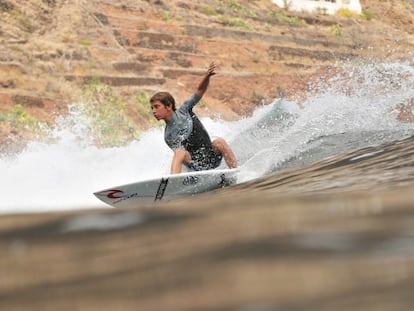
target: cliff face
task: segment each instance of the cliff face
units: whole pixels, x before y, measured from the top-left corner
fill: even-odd
[[[361,1],[365,16],[353,16],[347,12],[339,16],[318,16],[284,11],[266,0],[210,0],[198,5],[192,1],[132,0],[113,1],[105,0],[25,0],[0,0],[0,122],[0,139],[4,144],[29,136],[33,130],[16,122],[16,115],[53,124],[56,115],[66,113],[68,104],[81,98],[90,84],[110,86],[111,93],[125,101],[126,111],[138,128],[143,129],[149,126],[150,116],[137,103],[137,94],[150,95],[157,90],[169,90],[179,103],[192,92],[209,62],[213,60],[220,66],[198,114],[219,114],[222,118],[233,119],[251,113],[255,105],[282,95],[289,97],[300,95],[306,88],[307,82],[338,60],[349,60],[354,58],[399,59],[413,60],[414,40],[414,5],[412,1]]]

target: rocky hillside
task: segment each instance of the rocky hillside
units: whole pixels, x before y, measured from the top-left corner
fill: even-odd
[[[387,1],[371,0],[361,1],[364,12],[360,17],[346,11],[334,16],[314,15],[289,12],[279,8],[267,0],[209,0],[198,3],[188,0],[116,0],[0,0],[0,139],[3,150],[23,141],[37,131],[37,120],[52,126],[57,115],[66,113],[68,104],[87,98],[91,114],[102,114],[101,108],[122,110],[128,120],[128,132],[146,129],[150,124],[147,99],[156,90],[169,90],[180,103],[193,91],[199,78],[211,60],[218,62],[219,69],[202,104],[198,109],[199,114],[217,115],[226,119],[235,119],[252,112],[254,106],[280,96],[294,97],[304,91],[308,82],[335,63],[359,58],[374,59],[405,59],[413,62],[414,38],[414,1]]]

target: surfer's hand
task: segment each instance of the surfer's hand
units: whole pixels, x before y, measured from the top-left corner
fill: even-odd
[[[198,86],[196,93],[200,98],[203,96],[207,89],[209,84],[210,78],[210,76],[214,75],[217,73],[215,72],[216,66],[214,62],[211,62],[209,66],[206,74],[204,75],[202,80]]]
[[[208,70],[207,71],[207,76],[211,76],[216,74],[215,68],[216,70],[216,65],[213,61],[209,66]]]

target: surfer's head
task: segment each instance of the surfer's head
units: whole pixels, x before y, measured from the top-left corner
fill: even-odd
[[[175,111],[176,109],[175,105],[175,101],[173,97],[170,93],[166,92],[158,92],[151,97],[150,102],[151,104],[157,101],[161,102],[164,106],[171,106],[172,110]]]

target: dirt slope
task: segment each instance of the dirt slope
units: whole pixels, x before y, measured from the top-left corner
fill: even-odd
[[[150,94],[158,90],[167,90],[173,93],[179,103],[193,90],[200,75],[212,59],[219,63],[219,73],[214,80],[198,113],[232,119],[251,113],[255,105],[282,95],[290,97],[299,96],[313,76],[318,76],[334,63],[357,58],[404,59],[413,60],[414,32],[414,6],[412,1],[361,1],[365,16],[320,16],[287,12],[264,0],[252,1],[208,0],[200,4],[185,0],[178,1],[144,0],[139,1],[79,0],[0,0],[0,138],[4,145],[13,144],[34,133],[33,128],[16,124],[15,115],[30,117],[53,124],[57,114],[66,113],[68,104],[81,98],[85,87],[92,82],[110,85],[116,95],[124,99],[128,107],[127,112],[138,127],[145,130],[149,125],[149,118],[136,106],[136,94]]]

